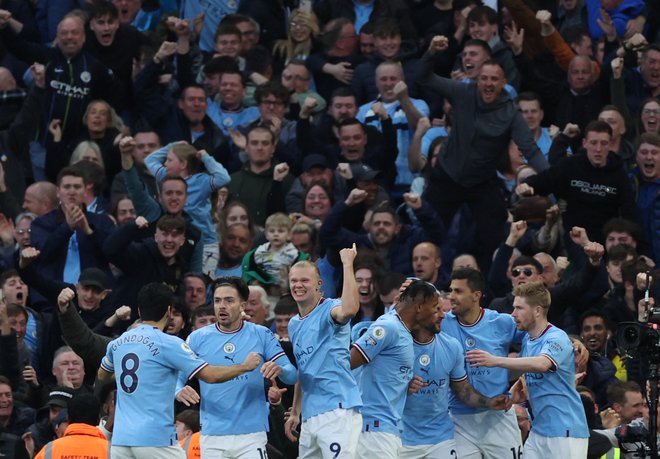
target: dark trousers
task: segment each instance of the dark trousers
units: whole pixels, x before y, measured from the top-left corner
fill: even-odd
[[[451,224],[451,220],[461,205],[465,203],[470,207],[477,227],[477,239],[475,243],[475,256],[482,271],[486,273],[490,266],[494,252],[505,237],[506,209],[506,204],[501,188],[495,176],[492,180],[470,187],[465,187],[456,182],[439,167],[437,167],[424,194],[424,198],[437,212],[447,227]]]

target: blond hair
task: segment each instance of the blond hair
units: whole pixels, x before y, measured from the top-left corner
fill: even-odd
[[[280,228],[284,227],[289,231],[291,230],[292,224],[291,220],[287,214],[280,212],[272,214],[266,219],[265,224],[265,229],[272,228]]]
[[[530,282],[532,283],[521,284],[514,288],[513,292],[514,296],[524,298],[527,304],[532,307],[541,306],[547,314],[547,312],[551,303],[551,297],[549,292],[542,282]]]

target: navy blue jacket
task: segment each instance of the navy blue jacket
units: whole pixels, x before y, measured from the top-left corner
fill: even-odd
[[[409,275],[413,273],[412,262],[412,249],[421,242],[430,242],[440,245],[445,234],[445,228],[440,218],[428,203],[423,201],[422,206],[419,210],[414,211],[422,227],[417,227],[409,225],[402,225],[390,246],[386,256],[386,262],[389,266],[389,270]],[[376,250],[370,235],[356,233],[342,227],[341,223],[344,214],[348,208],[344,201],[340,201],[332,209],[325,219],[321,228],[319,237],[323,246],[333,250],[351,247],[354,242],[358,247],[365,247],[369,249]]]

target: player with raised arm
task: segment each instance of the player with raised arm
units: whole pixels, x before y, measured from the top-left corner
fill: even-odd
[[[353,265],[357,251],[354,243],[352,248],[341,249],[340,256],[343,268],[343,286],[341,299],[323,298],[321,293],[322,283],[318,269],[313,262],[303,261],[294,264],[290,270],[289,275],[291,293],[299,308],[299,313],[290,320],[288,328],[298,366],[298,375],[291,414],[285,425],[285,431],[289,439],[295,440],[294,431],[300,423],[300,417],[302,412],[302,423],[299,442],[299,459],[317,458],[328,459],[354,459],[362,423],[362,417],[359,412],[362,403],[358,387],[350,369],[350,321],[359,310],[359,300]]]
[[[459,341],[445,333],[440,333],[441,323],[445,314],[440,310],[437,321],[426,323],[413,333],[414,358],[413,377],[409,389],[403,414],[403,446],[399,455],[399,459],[454,459],[458,457],[457,449],[454,437],[454,426],[449,413],[449,402],[450,388],[452,395],[469,407],[497,410],[508,410],[511,406],[511,399],[505,395],[501,394],[491,398],[480,394],[470,385],[464,363],[464,353]]]
[[[285,384],[295,384],[297,376],[296,369],[290,362],[274,334],[265,327],[243,320],[243,315],[250,291],[245,281],[238,277],[220,277],[213,282],[213,292],[214,306],[217,322],[193,332],[188,338],[187,343],[198,356],[213,365],[228,366],[244,359],[251,353],[257,353],[264,361],[259,370],[238,376],[220,385],[201,382],[201,436],[200,443],[202,456],[210,458],[265,458],[267,438],[269,410],[264,387],[264,378],[274,381],[278,376]],[[177,393],[177,399],[185,403],[196,402],[196,392],[187,386]],[[183,386],[187,377],[186,373],[179,373],[179,385]]]
[[[511,343],[520,343],[524,334],[517,331],[512,316],[480,307],[480,301],[485,288],[484,278],[480,272],[470,268],[460,268],[452,271],[450,289],[450,300],[453,310],[447,314],[443,326],[443,332],[457,340],[465,352],[478,348],[486,349],[495,355],[507,357]],[[455,393],[451,391],[449,405],[452,418],[454,422],[456,446],[461,458],[474,459],[518,459],[522,451],[522,440],[514,411],[496,411],[468,405]],[[488,397],[495,397],[509,391],[508,372],[500,368],[470,368],[466,368],[469,383],[476,391]]]
[[[514,402],[519,403],[528,398],[533,416],[533,428],[525,444],[523,459],[536,459],[558,457],[569,459],[582,459],[587,456],[589,432],[582,402],[575,388],[575,363],[573,346],[567,334],[547,321],[547,316],[550,305],[550,294],[540,281],[519,285],[514,290],[514,310],[512,314],[518,329],[526,332],[518,359],[494,355],[480,348],[466,353],[467,361],[475,368],[491,368],[495,367],[524,372],[528,396],[524,394],[522,379],[512,389]]]
[[[185,459],[185,454],[177,443],[174,422],[173,401],[178,375],[181,371],[189,378],[196,377],[208,383],[224,382],[255,369],[261,363],[257,353],[250,353],[242,363],[230,366],[212,366],[195,355],[184,341],[177,337],[168,335],[163,332],[170,320],[174,298],[172,293],[165,285],[158,283],[149,283],[138,292],[138,308],[142,323],[137,327],[126,332],[108,344],[106,356],[102,360],[98,375],[99,381],[108,381],[114,372],[117,386],[115,425],[111,444],[111,455],[113,459]]]

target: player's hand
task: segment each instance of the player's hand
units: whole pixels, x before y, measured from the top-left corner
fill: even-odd
[[[610,407],[599,413],[601,420],[602,425],[604,429],[609,429],[617,427],[622,424],[622,419],[620,415]]]
[[[176,394],[175,399],[180,402],[189,407],[196,404],[200,402],[200,396],[191,386],[185,386]]]
[[[261,362],[261,359],[258,353],[254,352],[250,352],[242,364],[246,371],[247,372],[251,371],[258,367],[258,366]]]
[[[511,398],[512,402],[518,404],[522,403],[528,399],[528,394],[526,382],[524,376],[521,376],[511,387],[509,391],[511,394]]]
[[[356,244],[354,242],[350,248],[345,248],[341,249],[339,253],[342,264],[352,266],[357,254]]]
[[[466,361],[470,363],[471,366],[476,367],[483,366],[488,367],[492,367],[496,366],[497,361],[497,357],[485,351],[478,349],[477,349],[466,352]]]
[[[512,402],[511,398],[503,394],[501,394],[496,396],[489,399],[488,404],[489,409],[495,410],[499,410],[508,411],[512,406]]]
[[[298,434],[297,429],[300,423],[300,419],[299,415],[295,414],[292,411],[284,426],[285,434],[288,439],[293,442],[298,442]]]
[[[581,370],[586,368],[589,358],[589,352],[581,341],[577,339],[573,340],[573,345],[575,361],[576,368]]]
[[[273,379],[277,377],[281,374],[281,367],[277,364],[271,361],[267,361],[261,366],[260,371],[265,379]]]
[[[424,387],[428,386],[428,384],[427,383],[423,381],[422,377],[415,375],[410,382],[408,386],[408,394],[414,394]]]
[[[279,388],[275,378],[271,378],[271,386],[268,391],[267,397],[270,404],[274,405],[278,405],[281,401],[283,395],[287,390],[287,388]]]
[[[59,309],[66,309],[69,303],[73,300],[75,296],[75,292],[70,288],[66,286],[59,294],[57,300]]]

